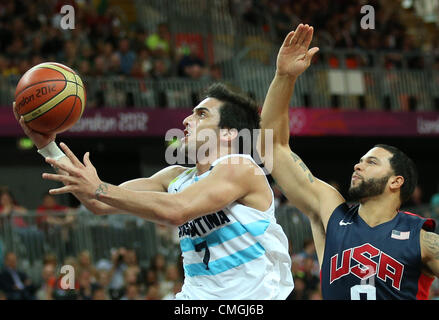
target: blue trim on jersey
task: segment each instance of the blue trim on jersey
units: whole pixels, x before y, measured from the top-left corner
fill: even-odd
[[[206,264],[202,263],[189,264],[184,266],[185,272],[188,276],[199,276],[208,275],[210,276],[215,275],[249,262],[258,258],[264,254],[265,250],[259,242],[243,250],[237,252],[228,256],[209,262],[209,270],[206,269]]]
[[[196,239],[186,238],[180,240],[180,245],[182,252],[190,251],[195,250],[195,246],[200,243],[206,241],[209,248],[210,247],[215,246],[240,236],[248,232],[253,236],[257,236],[261,235],[265,232],[271,222],[267,220],[259,220],[248,224],[242,225],[239,221],[214,231],[208,235],[204,237],[194,238]]]

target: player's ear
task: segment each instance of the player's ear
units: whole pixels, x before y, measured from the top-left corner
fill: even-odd
[[[400,189],[402,186],[405,180],[404,181],[404,177],[399,175],[400,176],[391,176],[390,179],[390,188],[393,190]]]
[[[230,129],[224,128],[226,129],[220,129],[220,139],[226,141],[231,141],[235,139],[238,135],[238,130],[236,129]]]

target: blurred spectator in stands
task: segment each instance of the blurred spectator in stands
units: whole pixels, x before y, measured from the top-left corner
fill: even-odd
[[[319,268],[318,261],[316,264],[316,261],[312,256],[307,256],[303,261],[303,274],[304,272],[303,280],[304,280],[307,293],[307,295],[310,295],[312,291],[316,290],[318,287],[320,283],[319,272]],[[316,269],[317,266],[317,271]]]
[[[121,298],[120,300],[142,300],[142,298],[140,294],[138,285],[132,283],[127,285],[125,293]]]
[[[97,286],[94,290],[93,292],[93,296],[92,300],[108,300],[110,299],[108,294],[105,288],[101,286]]]
[[[137,61],[139,65],[138,66],[139,70],[132,70],[137,73],[132,76],[140,75],[145,78],[150,77],[154,66],[154,62],[151,56],[149,51],[145,48],[141,50],[140,49]]]
[[[209,67],[209,80],[217,82],[224,81],[221,67],[217,64],[214,64]]]
[[[100,55],[102,56],[97,56],[94,60],[93,70],[92,75],[98,77],[104,77],[108,75],[108,67],[107,62],[104,57],[104,56]]]
[[[318,288],[313,291],[310,292],[309,296],[309,300],[323,300],[321,290],[319,285]]]
[[[88,250],[82,250],[78,255],[77,262],[78,260],[78,268],[77,272],[80,272],[85,270],[89,272],[92,283],[96,281],[97,274],[97,271],[95,267],[92,263],[90,253]]]
[[[109,293],[111,299],[119,299],[122,297],[124,290],[124,273],[127,267],[126,263],[124,261],[124,257],[126,252],[125,248],[122,247],[118,249],[113,249],[111,253],[112,267],[110,271],[110,278],[111,278],[109,286]]]
[[[55,272],[56,272],[55,266],[51,263],[48,263],[43,265],[43,267],[41,275],[41,285],[40,283],[38,290],[37,288],[36,296],[37,300],[52,300],[53,298],[53,291],[57,281]]]
[[[158,283],[148,287],[146,292],[145,299],[148,300],[160,300],[162,299],[162,295],[160,293],[160,286]]]
[[[93,298],[93,293],[97,286],[95,282],[93,281],[91,273],[86,269],[80,269],[80,271],[75,273],[78,276],[79,288],[78,296],[78,300],[92,300]]]
[[[302,269],[302,271],[305,267],[304,266],[306,259],[311,259],[312,263],[311,270],[312,274],[316,276],[319,276],[320,269],[313,239],[306,239],[304,242],[302,251],[294,256],[294,259],[301,265]]]
[[[273,189],[274,199],[275,209],[277,209],[279,208],[286,203],[287,199],[283,194],[281,190],[277,185],[277,184],[273,182],[271,185],[272,191]]]
[[[306,288],[306,284],[304,280],[301,276],[295,276],[294,279],[294,289],[291,296],[292,300],[308,300],[308,297]]]
[[[146,38],[146,45],[154,57],[159,58],[171,58],[171,40],[172,42],[171,35],[168,25],[165,23],[160,23],[157,28],[157,32],[150,35]]]
[[[181,292],[183,284],[183,282],[181,281],[175,281],[173,284],[172,291],[171,291],[167,294],[162,297],[162,300],[175,300],[175,297],[177,293]]]
[[[119,40],[119,46],[118,50],[116,54],[119,56],[121,72],[125,75],[130,75],[135,61],[136,59],[136,53],[130,49],[130,40],[126,38]]]
[[[39,228],[43,230],[47,231],[48,225],[51,224],[61,224],[61,222],[56,215],[62,212],[66,213],[69,208],[66,206],[59,204],[56,197],[46,192],[42,197],[41,204],[37,207],[36,212],[37,217],[36,222]],[[50,221],[49,223],[48,218]]]
[[[48,253],[44,255],[43,260],[43,265],[45,265],[49,264],[53,265],[55,269],[57,268],[58,264],[58,260],[56,255],[52,253]]]
[[[150,265],[150,269],[151,269],[156,272],[156,275],[159,282],[165,281],[164,280],[166,276],[166,259],[164,255],[160,253],[157,253],[157,254],[153,256]]]
[[[166,60],[162,59],[155,59],[153,63],[152,76],[154,79],[159,80],[164,79],[170,77],[170,70]]]
[[[180,48],[180,58],[176,58],[178,59],[177,69],[177,73],[179,77],[184,77],[194,79],[199,79],[206,75],[207,71],[205,67],[205,63],[202,58],[198,56],[196,44],[192,43],[187,45]]]
[[[15,199],[11,191],[7,188],[0,188],[0,225],[4,225],[7,221],[11,223],[11,218],[12,220],[13,226],[20,228],[24,228],[28,225],[25,220],[23,216],[27,214],[28,210],[24,207],[19,205]]]
[[[117,53],[113,53],[110,58],[109,62],[108,75],[111,76],[117,76],[122,75],[121,62],[120,57]]]
[[[27,274],[17,269],[17,257],[15,253],[11,252],[6,252],[4,259],[4,268],[0,272],[0,291],[3,291],[7,297],[8,300],[35,300],[35,288]]]
[[[169,294],[172,294],[174,290],[174,285],[179,281],[183,280],[184,279],[179,279],[179,275],[177,266],[174,264],[168,264],[166,268],[166,274],[165,279],[161,282],[160,287],[160,292],[161,296],[165,296]]]

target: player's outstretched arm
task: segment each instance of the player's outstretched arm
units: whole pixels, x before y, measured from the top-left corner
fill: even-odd
[[[13,110],[16,120],[18,121],[24,132],[34,143],[38,150],[42,150],[51,143],[59,155],[56,162],[65,166],[73,166],[81,163],[65,144],[61,143],[62,152],[55,143],[56,134],[42,134],[31,129],[24,121],[23,117],[20,117],[18,113],[14,101],[13,104]],[[142,178],[128,181],[121,184],[120,186],[129,189],[135,190],[166,191],[167,184],[176,176],[182,172],[185,168],[178,166],[172,166],[164,169],[149,178]],[[111,214],[120,212],[120,209],[111,206],[101,202],[93,198],[87,198],[79,193],[72,193],[87,209],[96,214]],[[61,175],[69,175],[66,171],[60,169],[59,166],[54,166],[55,171]]]
[[[313,27],[301,24],[293,31],[288,34],[278,53],[276,74],[270,86],[265,99],[261,115],[262,141],[261,151],[265,151],[265,137],[268,129],[273,131],[273,155],[262,154],[266,161],[270,155],[273,165],[271,174],[287,198],[301,211],[314,219],[321,219],[325,230],[331,213],[340,204],[344,202],[343,198],[334,188],[313,176],[308,168],[298,155],[291,151],[289,144],[289,103],[292,96],[295,83],[299,75],[309,67],[313,56],[319,48],[309,48],[313,34]]]
[[[168,185],[172,180],[187,168],[180,166],[170,166],[161,170],[148,178],[140,178],[127,181],[119,185],[119,187],[134,191],[147,191],[166,192]],[[85,168],[85,165],[91,165],[90,156],[88,151],[84,156],[82,163],[65,143],[59,143],[66,156],[51,164],[52,166],[60,168],[59,170],[61,175],[69,176],[72,172],[64,168],[75,168],[80,169]],[[123,213],[120,208],[110,205],[96,199],[93,195],[91,196],[81,192],[72,192],[88,210],[98,215]]]
[[[172,194],[165,192],[141,191],[133,191],[106,183],[100,180],[95,169],[87,157],[82,168],[71,168],[60,164],[60,168],[69,172],[68,176],[43,173],[43,178],[62,182],[66,185],[58,189],[49,190],[51,194],[61,194],[69,192],[82,193],[85,198],[95,197],[100,201],[124,211],[151,221],[179,226],[192,219],[211,213],[216,212],[224,207],[249,193],[251,189],[261,185],[251,179],[265,179],[263,175],[255,176],[254,171],[254,166],[246,165],[224,164],[220,163],[213,168],[209,176],[188,187],[180,193]],[[49,164],[57,164],[51,159],[46,159]]]
[[[308,49],[311,43],[313,35],[313,27],[306,25],[300,24],[295,31],[291,31],[286,37],[278,53],[277,59],[275,76],[270,86],[265,99],[261,115],[261,123],[262,127],[274,130],[274,138],[276,142],[288,144],[289,136],[289,119],[288,115],[289,109],[289,105],[297,78],[308,68],[314,55],[319,49],[316,47]]]
[[[427,268],[427,272],[439,278],[439,235],[432,232],[428,232],[424,230],[421,230],[420,242],[421,244],[421,253],[424,266]]]

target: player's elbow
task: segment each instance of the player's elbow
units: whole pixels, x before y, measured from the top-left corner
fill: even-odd
[[[163,222],[169,225],[175,226],[177,227],[182,225],[188,221],[188,211],[187,206],[186,206],[182,203],[179,202],[178,199],[174,199],[173,203],[163,208],[163,210],[161,214]]]

